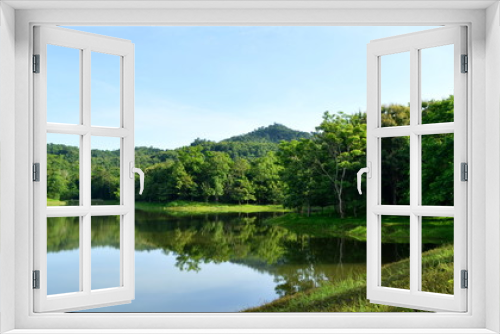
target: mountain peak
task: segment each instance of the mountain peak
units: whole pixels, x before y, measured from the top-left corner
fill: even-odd
[[[273,124],[265,127],[260,127],[248,133],[236,136],[231,137],[227,139],[223,140],[223,142],[269,142],[278,143],[283,140],[286,141],[303,138],[310,138],[311,134],[307,132],[304,132],[291,129],[283,125],[278,123]]]

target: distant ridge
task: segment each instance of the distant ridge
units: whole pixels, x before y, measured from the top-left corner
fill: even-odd
[[[260,127],[255,130],[248,133],[236,136],[231,137],[227,139],[222,140],[221,142],[267,142],[278,143],[283,140],[284,141],[297,140],[303,138],[311,138],[311,133],[294,130],[287,127],[283,125],[278,123],[273,124],[265,127]]]

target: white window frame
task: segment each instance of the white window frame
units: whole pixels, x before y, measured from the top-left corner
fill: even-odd
[[[394,2],[375,1],[365,2],[334,1],[330,2],[283,1],[222,3],[216,1],[179,3],[173,2],[118,2],[125,6],[142,6],[144,10],[128,9],[102,10],[107,6],[119,7],[115,1],[49,2],[20,2],[7,0],[0,4],[0,149],[2,156],[0,160],[1,288],[1,331],[16,329],[15,333],[35,333],[39,329],[68,333],[81,328],[93,333],[116,329],[127,329],[127,333],[168,332],[187,332],[178,329],[190,329],[194,332],[248,332],[249,328],[256,332],[298,332],[333,333],[337,332],[362,333],[416,333],[415,328],[422,333],[500,333],[500,264],[498,260],[500,239],[500,204],[500,151],[500,108],[498,104],[500,97],[500,21],[497,1],[476,2],[472,1],[436,1],[432,2],[398,1],[396,10]],[[32,231],[33,226],[31,169],[33,121],[32,116],[32,77],[30,70],[32,47],[32,26],[36,24],[83,25],[431,25],[462,24],[468,26],[469,55],[468,98],[468,137],[469,167],[468,214],[470,242],[468,249],[469,287],[468,291],[469,309],[466,313],[405,314],[399,313],[377,314],[355,313],[325,314],[321,313],[236,314],[33,314],[31,279],[33,246]],[[15,10],[9,5],[30,8]],[[489,175],[486,183],[486,171]]]

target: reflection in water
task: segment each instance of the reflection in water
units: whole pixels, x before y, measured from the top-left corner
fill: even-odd
[[[118,287],[120,286],[120,253],[115,250],[120,250],[120,216],[92,216],[91,221],[91,290]]]
[[[79,281],[79,233],[79,227],[80,221],[79,217],[66,217],[62,218],[56,217],[49,217],[47,220],[47,250],[49,254],[47,258],[47,280],[49,283],[47,287],[47,295],[66,293],[78,292],[80,288]],[[58,256],[53,256],[50,252],[58,252]]]
[[[263,213],[257,214],[231,214],[185,217],[181,218],[155,214],[148,214],[137,212],[136,231],[142,236],[136,242],[137,249],[142,246],[141,241],[147,240],[148,244],[152,244],[162,249],[165,254],[175,256],[176,261],[175,266],[182,271],[200,271],[200,264],[215,263],[228,263],[239,264],[262,274],[272,275],[275,286],[274,290],[278,297],[315,287],[325,281],[333,281],[343,279],[354,274],[362,274],[365,270],[365,243],[357,241],[331,237],[313,237],[303,234],[298,234],[282,227],[263,224],[262,220],[276,214]],[[349,249],[348,253],[342,250]]]
[[[326,233],[298,233],[282,227],[263,224],[263,220],[279,213],[199,215],[177,217],[161,214],[137,211],[135,235],[136,243],[136,299],[130,304],[90,310],[94,312],[230,312],[258,305],[289,294],[319,286],[325,281],[334,282],[359,277],[365,273],[366,247],[364,242],[351,239],[330,236]],[[113,262],[120,249],[114,232],[100,223],[92,228],[93,239],[100,244],[92,246],[106,247],[108,252],[102,255],[100,263]],[[66,239],[75,241],[62,243],[49,238],[49,256],[54,264],[71,250],[78,253],[78,230],[66,228],[65,232],[72,235]],[[386,257],[383,261],[392,262],[399,259]],[[49,285],[61,283],[53,280]],[[394,242],[391,247],[399,247]],[[115,250],[112,255],[108,250]]]

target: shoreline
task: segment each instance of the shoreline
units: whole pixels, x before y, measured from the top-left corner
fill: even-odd
[[[163,203],[136,202],[135,205],[136,209],[147,212],[174,214],[197,214],[220,213],[248,213],[267,212],[286,213],[290,210],[285,209],[280,205],[272,205],[268,204],[264,205],[248,204],[237,204],[215,203],[193,202],[173,201],[175,202]]]
[[[292,212],[288,209],[285,209],[282,205],[274,204],[232,204],[226,203],[177,201],[162,203],[158,203],[135,201],[135,209],[147,212],[183,214],[181,213],[192,214],[221,213],[246,213],[269,212],[283,213]],[[67,202],[53,199],[47,199],[47,206],[65,206]],[[102,205],[113,205],[117,204],[116,201],[109,201],[109,203],[102,201]]]
[[[417,310],[370,303],[366,298],[366,274],[358,277],[350,278],[337,282],[325,282],[321,286],[273,300],[256,307],[244,309],[239,312],[423,312]],[[444,245],[422,254],[422,262],[425,272],[422,283],[424,291],[430,291],[448,294],[453,294],[453,278],[453,245]],[[382,275],[384,286],[389,286],[394,288],[409,289],[409,258],[400,261],[387,264],[382,267]]]

